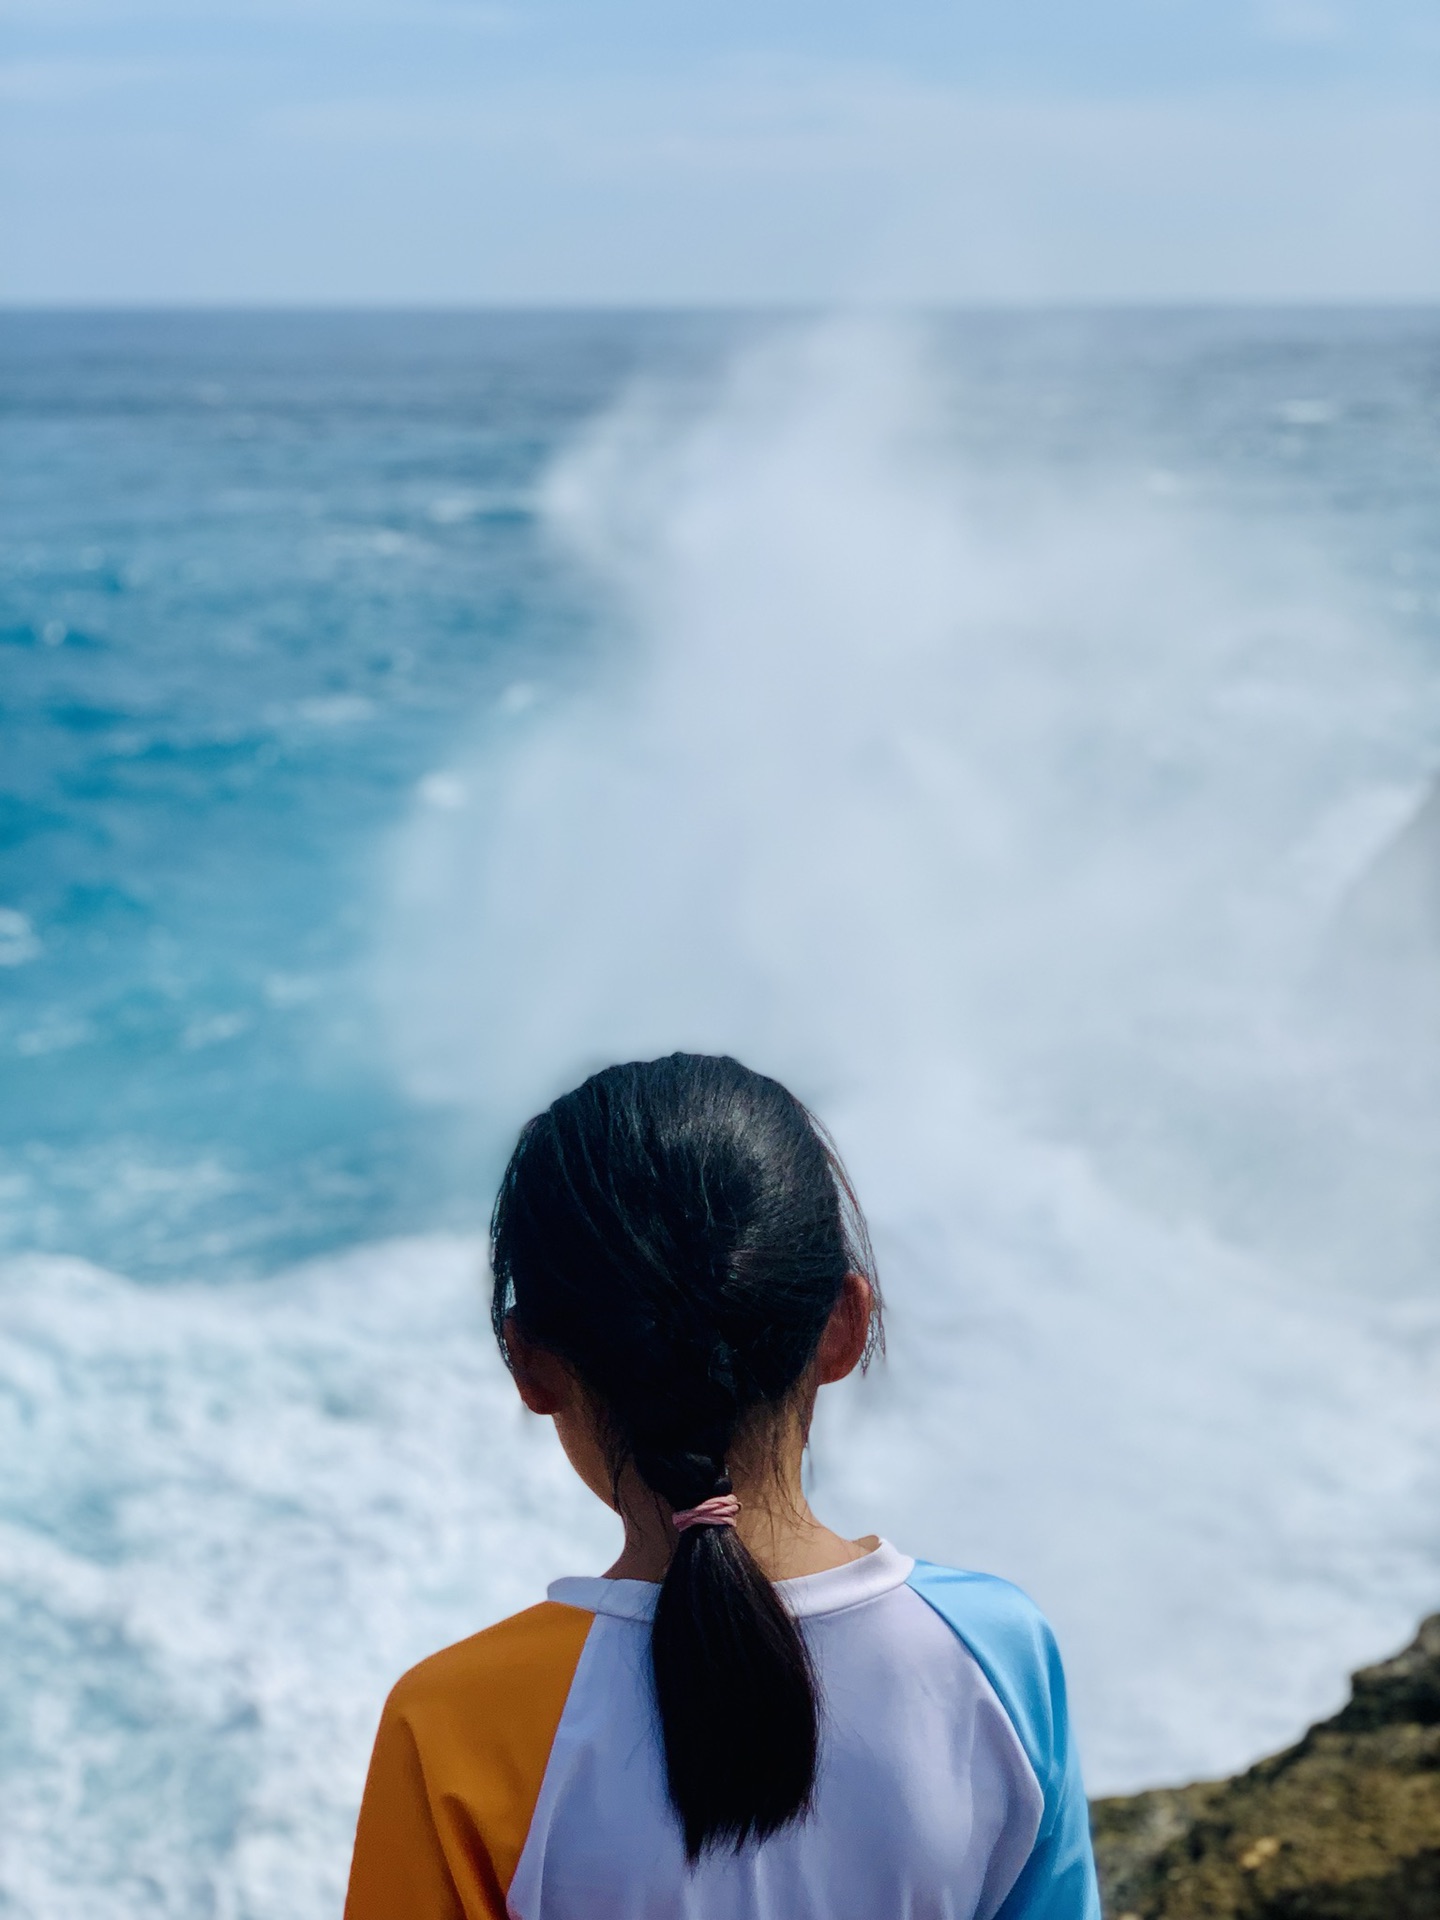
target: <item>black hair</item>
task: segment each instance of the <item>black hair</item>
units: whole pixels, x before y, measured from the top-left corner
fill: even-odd
[[[731,1490],[727,1464],[738,1438],[753,1446],[793,1405],[849,1271],[874,1277],[865,1223],[833,1146],[809,1112],[785,1087],[729,1058],[676,1053],[660,1060],[607,1067],[525,1126],[501,1182],[492,1220],[493,1322],[503,1353],[509,1315],[525,1339],[564,1358],[595,1401],[607,1439],[616,1490],[627,1466],[674,1511]],[[808,1811],[815,1780],[821,1710],[808,1650],[793,1618],[734,1528],[694,1526],[679,1534],[653,1617],[652,1666],[669,1790],[692,1862],[708,1847],[763,1839]]]

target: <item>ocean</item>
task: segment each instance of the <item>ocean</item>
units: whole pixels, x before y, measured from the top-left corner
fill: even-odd
[[[1060,1629],[1091,1789],[1120,1790],[1237,1768],[1341,1701],[1347,1668],[1393,1648],[1440,1599],[1440,883],[1440,313],[1393,310],[866,315],[0,314],[0,739],[0,1915],[316,1920],[338,1912],[369,1741],[387,1685],[415,1658],[538,1597],[547,1578],[604,1565],[615,1533],[514,1398],[485,1332],[483,1231],[495,1175],[522,1119],[597,1063],[681,1046],[727,1050],[788,1080],[832,1127],[869,1213],[888,1304],[888,1353],[867,1378],[826,1395],[808,1471],[831,1523],[1021,1581]]]

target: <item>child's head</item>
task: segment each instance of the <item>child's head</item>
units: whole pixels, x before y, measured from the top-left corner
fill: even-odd
[[[872,1264],[862,1220],[837,1157],[804,1107],[778,1083],[727,1059],[682,1054],[600,1071],[527,1125],[504,1176],[493,1218],[494,1324],[503,1349],[514,1335],[561,1360],[588,1394],[614,1489],[632,1476],[674,1511],[729,1491],[731,1468],[748,1468],[803,1441],[817,1384],[853,1366],[864,1333],[831,1365],[821,1347],[844,1294],[874,1302]],[[805,1809],[813,1785],[817,1711],[805,1648],[792,1620],[733,1529],[695,1526],[679,1534],[658,1603],[653,1634],[654,1666],[670,1785],[692,1855],[709,1843],[765,1835]]]

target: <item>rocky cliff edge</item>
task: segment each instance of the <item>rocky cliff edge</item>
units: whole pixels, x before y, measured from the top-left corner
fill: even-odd
[[[1337,1716],[1312,1728],[1298,1744],[1231,1779],[1093,1802],[1092,1819],[1107,1920],[1440,1920],[1440,1619],[1427,1618],[1413,1644],[1388,1661],[1356,1673],[1350,1700]]]

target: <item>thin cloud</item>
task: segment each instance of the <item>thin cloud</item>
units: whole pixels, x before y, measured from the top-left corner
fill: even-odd
[[[172,81],[190,64],[172,60],[141,60],[126,58],[32,58],[0,62],[0,99],[14,104],[57,105],[83,102],[108,93]]]
[[[1283,44],[1298,46],[1332,46],[1348,38],[1351,30],[1350,20],[1341,8],[1322,0],[1262,0],[1258,10],[1257,25],[1262,38]]]
[[[413,28],[441,25],[488,32],[514,32],[526,23],[522,9],[488,0],[207,0],[199,25],[207,32],[233,27],[297,27],[328,22],[347,26],[393,23]],[[177,26],[196,28],[198,12],[191,0],[91,0],[0,0],[0,23],[54,32],[77,27],[96,27],[108,31]]]
[[[1223,9],[1213,38],[1227,58],[1242,41],[1252,69],[1237,79],[1177,66],[1163,85],[1132,70],[1056,69],[1063,46],[1006,83],[924,62],[917,18],[900,7],[874,57],[832,43],[764,52],[754,9],[722,20],[730,50],[645,42],[644,60],[576,14],[558,30],[570,0],[535,0],[526,13],[462,0],[406,0],[405,17],[427,31],[334,32],[342,0],[286,0],[283,31],[273,0],[245,9],[255,33],[229,33],[233,0],[218,0],[189,33],[151,36],[187,60],[68,58],[99,35],[51,36],[52,53],[0,68],[0,95],[9,101],[6,296],[12,300],[133,299],[596,301],[1274,299],[1420,299],[1440,296],[1435,230],[1440,143],[1432,69],[1423,58],[1390,59],[1420,19],[1410,0],[1377,0],[1378,13],[1349,13],[1350,0],[1244,0]],[[398,21],[400,0],[344,0],[347,21]],[[604,19],[633,31],[651,0],[616,0]],[[1194,8],[1148,11],[1195,30]],[[438,22],[485,25],[464,43]],[[1052,0],[1025,0],[1030,25]]]

